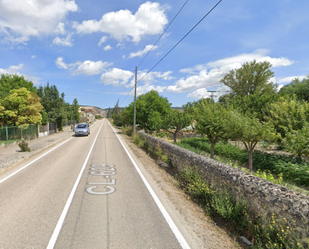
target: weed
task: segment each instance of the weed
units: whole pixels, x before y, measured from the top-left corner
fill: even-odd
[[[29,152],[32,150],[28,147],[28,143],[26,141],[22,140],[21,140],[19,144],[18,143],[19,146],[23,153],[24,152]]]

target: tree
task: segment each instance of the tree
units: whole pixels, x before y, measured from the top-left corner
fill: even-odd
[[[249,168],[252,172],[253,167],[253,163],[252,154],[258,142],[262,140],[273,141],[277,139],[277,135],[273,127],[268,123],[262,123],[256,118],[249,117],[235,111],[229,111],[227,114],[227,118],[228,122],[225,122],[224,129],[231,139],[239,140],[242,141],[247,151],[249,158]]]
[[[165,97],[159,96],[158,92],[152,90],[149,92],[141,95],[137,97],[136,104],[136,123],[141,129],[145,129],[146,132],[150,131],[154,131],[160,129],[163,118],[169,111],[171,105]],[[128,110],[131,120],[133,125],[134,102],[133,102],[128,106]]]
[[[15,75],[17,74],[12,75],[8,74],[1,74],[0,81],[0,99],[3,99],[10,94],[10,91],[14,89],[26,88],[29,91],[33,93],[36,93],[36,87],[34,87],[32,82],[30,81],[25,80],[23,76]]]
[[[258,62],[254,61],[243,64],[241,68],[235,70],[231,70],[221,81],[223,83],[231,89],[230,95],[235,96],[241,96],[243,97],[248,95],[255,94],[261,95],[264,94],[275,93],[277,88],[276,84],[269,81],[274,77],[274,73],[270,69],[272,65],[266,61],[262,62]]]
[[[206,135],[209,140],[211,144],[211,151],[210,158],[214,158],[214,151],[215,145],[219,140],[219,139],[224,137],[225,134],[224,125],[227,121],[226,116],[227,109],[221,105],[217,103],[211,103],[211,101],[202,101],[195,109],[194,115],[196,122],[196,129],[199,134]]]
[[[287,133],[285,138],[283,141],[284,144],[286,149],[291,152],[295,154],[299,157],[303,155],[309,157],[309,123],[306,123],[301,129],[297,130],[293,130]]]
[[[170,109],[166,116],[163,117],[162,125],[163,129],[164,129],[170,133],[173,134],[174,142],[175,144],[177,139],[177,134],[183,129],[188,126],[192,123],[192,119],[190,115],[188,113],[181,111],[173,109]]]
[[[14,126],[25,124],[32,124],[41,123],[42,117],[40,112],[43,108],[40,102],[40,98],[34,93],[32,93],[25,88],[21,88],[19,89],[15,89],[11,90],[9,95],[2,100],[1,103],[4,107],[0,108],[1,114],[1,122],[3,125]]]
[[[77,121],[78,124],[80,119],[79,108],[79,104],[77,99],[76,98],[73,100],[72,107],[72,113],[73,119],[71,120]]]
[[[68,110],[67,112],[68,107],[65,105],[64,98],[64,93],[62,93],[60,97],[59,92],[55,85],[51,85],[51,87],[48,82],[47,85],[43,87],[44,86],[40,86],[37,90],[38,95],[41,99],[41,102],[47,114],[49,123],[50,122],[56,122],[59,129],[60,130],[62,130],[64,124],[67,119],[68,115]]]
[[[309,75],[301,81],[300,82],[299,78],[295,78],[290,84],[284,86],[280,89],[279,94],[285,96],[283,95],[293,96],[293,95],[297,96],[297,99],[300,100],[309,101]]]
[[[281,134],[282,139],[286,138],[286,134],[292,131],[296,131],[302,129],[307,122],[309,122],[309,103],[304,101],[300,101],[294,98],[288,98],[280,97],[277,101],[273,103],[268,106],[268,111],[265,117],[265,119],[271,123],[275,128],[277,132]]]

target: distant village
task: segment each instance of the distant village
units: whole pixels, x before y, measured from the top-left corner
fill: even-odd
[[[107,116],[107,111],[101,108],[92,106],[80,106],[79,109],[80,117],[80,121],[78,122],[82,123],[84,122],[91,123],[95,122],[96,119],[101,119]]]

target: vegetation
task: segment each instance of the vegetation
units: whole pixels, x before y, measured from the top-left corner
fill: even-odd
[[[74,99],[72,105],[64,101],[64,92],[60,95],[56,86],[47,84],[46,86],[35,87],[31,81],[25,80],[23,76],[16,75],[2,74],[0,78],[0,126],[17,126],[25,124],[45,124],[48,122],[56,122],[59,129],[61,130],[66,121],[73,120],[79,121],[79,111],[78,113],[79,105],[77,99]]]

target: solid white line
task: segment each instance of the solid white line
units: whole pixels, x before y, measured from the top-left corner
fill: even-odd
[[[185,239],[168,213],[159,199],[146,179],[136,163],[126,148],[124,144],[113,128],[109,122],[108,122],[114,133],[117,137],[126,152],[137,171],[147,188],[154,200],[165,219],[170,227],[175,236],[183,249],[190,249],[190,247],[187,243]]]
[[[0,184],[7,180],[18,173],[26,168],[46,155],[48,154],[57,148],[61,146],[65,143],[69,141],[69,140],[73,138],[71,137],[55,147],[42,155],[29,163],[13,173],[6,177],[1,180],[0,179]]]
[[[53,233],[51,238],[47,247],[47,249],[51,249],[54,248],[56,242],[64,222],[65,218],[67,214],[71,204],[77,188],[83,173],[87,164],[92,151],[97,139],[101,129],[103,126],[103,121],[102,124],[98,132],[90,150],[85,161],[79,174],[73,187],[65,206],[59,219]]]

